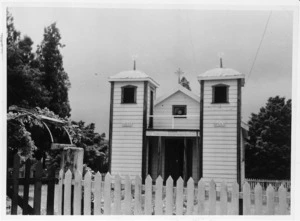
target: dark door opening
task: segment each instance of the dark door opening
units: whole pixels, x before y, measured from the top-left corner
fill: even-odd
[[[167,180],[169,176],[171,176],[175,184],[180,175],[183,179],[183,171],[184,167],[183,163],[184,159],[184,140],[182,139],[166,139],[165,142],[165,177]]]

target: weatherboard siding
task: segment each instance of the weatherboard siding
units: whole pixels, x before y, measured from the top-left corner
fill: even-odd
[[[204,181],[209,181],[213,179],[217,182],[220,180],[224,180],[229,183],[236,181],[237,177],[237,138],[236,134],[237,128],[237,80],[212,80],[204,82],[204,97],[203,102],[204,106],[203,117],[203,177]],[[228,103],[224,104],[212,104],[213,93],[212,86],[221,83],[225,84],[229,86]]]
[[[113,175],[117,174],[130,175],[133,179],[135,175],[141,175],[142,165],[142,154],[143,132],[143,114],[144,92],[144,82],[115,82],[114,100],[113,106],[112,139],[112,148],[111,171]],[[136,104],[121,104],[121,87],[122,87],[127,85],[132,85],[137,86],[136,97]]]
[[[154,107],[154,115],[158,115],[154,119],[154,128],[157,129],[171,129],[172,127],[172,106],[175,105],[186,105],[187,107],[187,115],[196,115],[185,118],[175,118],[174,121],[174,129],[199,129],[199,102],[198,102],[186,95],[180,91],[179,91],[174,94],[170,96],[170,97],[159,103]],[[158,116],[165,115],[165,117],[160,117]]]

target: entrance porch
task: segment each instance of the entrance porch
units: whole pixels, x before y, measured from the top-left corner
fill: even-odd
[[[175,183],[179,177],[182,177],[185,182],[191,177],[192,177],[196,183],[202,176],[202,152],[199,145],[200,131],[198,130],[163,130],[148,129],[146,132],[147,142],[146,159],[146,175],[150,175],[155,180],[160,174],[165,182],[170,175]]]

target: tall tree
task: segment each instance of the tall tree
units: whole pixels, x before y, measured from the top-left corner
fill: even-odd
[[[21,37],[21,33],[15,29],[12,15],[7,10],[7,103],[8,107],[12,105],[17,105],[23,107],[34,107],[38,106],[43,107],[47,106],[49,98],[49,94],[45,87],[43,86],[41,81],[43,74],[39,69],[34,66],[36,62],[34,54],[32,53],[32,49],[33,41],[27,36]]]
[[[285,98],[277,96],[268,99],[266,106],[261,108],[258,114],[253,113],[249,122],[249,138],[246,144],[246,152],[245,157],[246,165],[246,177],[249,178],[274,179],[290,179],[291,147],[291,100],[285,101]]]
[[[56,23],[51,24],[51,25],[44,29],[44,38],[42,42],[38,47],[37,53],[40,70],[45,73],[43,80],[43,84],[50,93],[50,99],[48,108],[61,117],[69,117],[71,109],[69,104],[68,95],[68,90],[70,86],[68,75],[64,70],[62,56],[59,49],[65,46],[61,44],[61,36],[59,30],[56,26]]]

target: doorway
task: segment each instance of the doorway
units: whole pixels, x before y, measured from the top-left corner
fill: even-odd
[[[175,184],[179,177],[182,177],[186,182],[192,175],[192,140],[188,139],[180,138],[166,138],[165,141],[165,179],[168,179],[169,176],[171,176]]]

